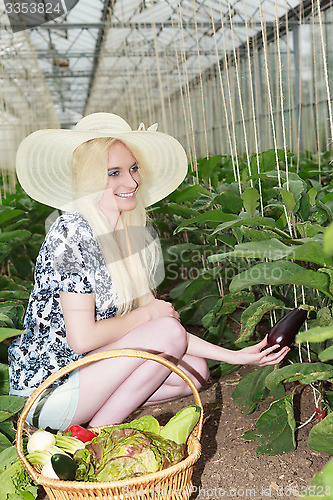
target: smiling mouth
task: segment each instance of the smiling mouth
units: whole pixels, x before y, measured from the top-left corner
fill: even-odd
[[[121,198],[130,198],[134,196],[136,192],[136,190],[130,193],[123,193],[115,194],[115,196],[117,196]]]

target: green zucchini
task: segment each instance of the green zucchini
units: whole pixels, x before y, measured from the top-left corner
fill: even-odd
[[[57,453],[52,455],[51,460],[52,466],[59,479],[72,481],[75,480],[77,465],[73,459],[67,455]]]

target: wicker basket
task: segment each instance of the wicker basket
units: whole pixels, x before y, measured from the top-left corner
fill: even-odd
[[[138,499],[142,500],[165,499],[188,499],[193,491],[192,478],[193,464],[199,459],[201,452],[200,440],[203,418],[203,409],[199,394],[193,382],[184,372],[172,363],[162,357],[142,351],[124,349],[107,351],[86,356],[77,361],[70,364],[49,377],[29,396],[18,421],[16,440],[16,445],[19,458],[31,478],[39,484],[43,486],[50,500],[79,500],[86,499],[113,500]],[[50,479],[42,475],[37,468],[33,467],[26,459],[22,447],[22,435],[26,417],[33,404],[45,389],[62,376],[80,367],[93,362],[114,357],[135,357],[158,362],[177,374],[187,383],[192,390],[195,402],[201,409],[201,415],[198,423],[189,437],[187,443],[187,457],[177,464],[158,472],[125,480],[109,482],[93,482],[67,481]],[[96,433],[100,432],[101,428],[91,429]]]

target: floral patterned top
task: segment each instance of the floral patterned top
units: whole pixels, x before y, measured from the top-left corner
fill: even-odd
[[[95,319],[99,320],[115,316],[117,309],[112,301],[112,283],[102,253],[90,224],[77,212],[60,215],[52,225],[42,245],[36,262],[34,286],[31,293],[24,320],[23,329],[25,333],[13,340],[8,350],[10,385],[10,394],[15,395],[27,396],[50,375],[62,367],[84,356],[73,351],[67,343],[63,314],[61,309],[59,291],[79,293],[95,293]],[[68,375],[56,381],[53,385],[58,385],[67,379]]]

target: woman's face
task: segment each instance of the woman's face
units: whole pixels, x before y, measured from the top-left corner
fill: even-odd
[[[136,205],[136,193],[140,184],[140,178],[139,169],[135,158],[129,150],[123,143],[117,141],[112,144],[109,150],[108,165],[108,174],[107,189],[112,189],[119,212],[133,210]]]

